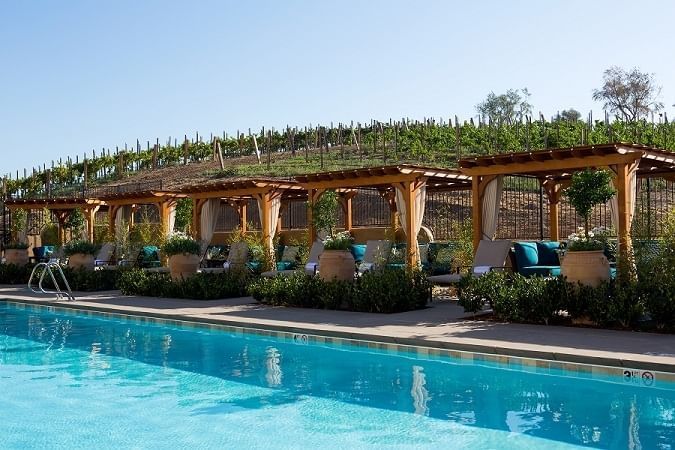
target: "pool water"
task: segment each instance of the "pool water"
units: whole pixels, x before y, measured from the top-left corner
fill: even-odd
[[[366,350],[354,346],[304,345],[287,340],[185,326],[175,327],[37,308],[27,308],[0,301],[0,448],[352,448],[551,449],[589,447],[597,448],[670,449],[675,441],[675,389],[665,381],[650,387],[621,383],[621,379],[596,380],[576,378],[565,372],[542,374],[468,363],[448,357],[425,358],[399,353]]]

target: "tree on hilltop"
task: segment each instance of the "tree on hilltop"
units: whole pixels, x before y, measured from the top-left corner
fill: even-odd
[[[663,103],[658,100],[662,88],[656,84],[654,74],[644,73],[637,68],[627,71],[617,66],[613,66],[604,71],[602,88],[593,90],[593,100],[603,102],[603,109],[615,114],[626,121],[631,122],[647,116],[652,112],[657,112],[663,108]]]
[[[528,101],[530,94],[527,88],[521,89],[509,89],[505,94],[497,95],[493,92],[489,93],[484,101],[476,105],[476,110],[483,120],[489,120],[494,123],[504,123],[509,124],[522,119],[526,115],[532,113],[532,106]]]

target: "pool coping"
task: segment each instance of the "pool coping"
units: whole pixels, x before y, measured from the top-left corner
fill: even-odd
[[[91,313],[105,317],[135,319],[145,322],[182,326],[186,325],[238,332],[237,329],[275,338],[291,339],[299,343],[333,344],[338,341],[359,347],[398,352],[403,351],[423,356],[439,357],[446,356],[481,363],[492,363],[516,368],[548,373],[553,370],[564,370],[577,373],[586,377],[600,377],[615,376],[622,377],[626,383],[652,386],[656,380],[675,383],[675,364],[642,361],[637,359],[602,357],[568,352],[557,352],[456,342],[449,342],[419,338],[302,327],[219,318],[198,317],[193,315],[170,312],[135,310],[94,305],[20,297],[4,294],[0,302],[20,304]]]

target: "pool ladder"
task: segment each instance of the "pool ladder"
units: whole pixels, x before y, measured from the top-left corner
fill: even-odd
[[[72,301],[75,300],[68,282],[57,259],[53,259],[46,262],[38,263],[34,268],[28,282],[28,287],[33,293],[51,294],[55,294],[57,300],[62,300],[64,297]],[[46,290],[43,286],[43,282],[46,274],[48,273],[56,290]],[[40,268],[44,269],[40,272],[37,290],[33,285],[33,281]],[[56,277],[54,273],[55,268],[65,287],[65,291],[61,288],[57,281]]]

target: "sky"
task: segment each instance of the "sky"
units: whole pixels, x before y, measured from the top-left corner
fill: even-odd
[[[528,87],[535,113],[550,117],[567,107],[602,117],[602,105],[592,100],[592,90],[601,86],[603,71],[613,65],[654,73],[669,115],[675,119],[675,61],[673,57],[675,2],[667,1],[459,1],[348,0],[344,1],[298,0],[214,0],[20,1],[0,0],[0,175],[42,165],[58,159],[110,148],[171,137],[218,134],[266,128],[396,118],[455,117],[468,120],[488,93]]]

